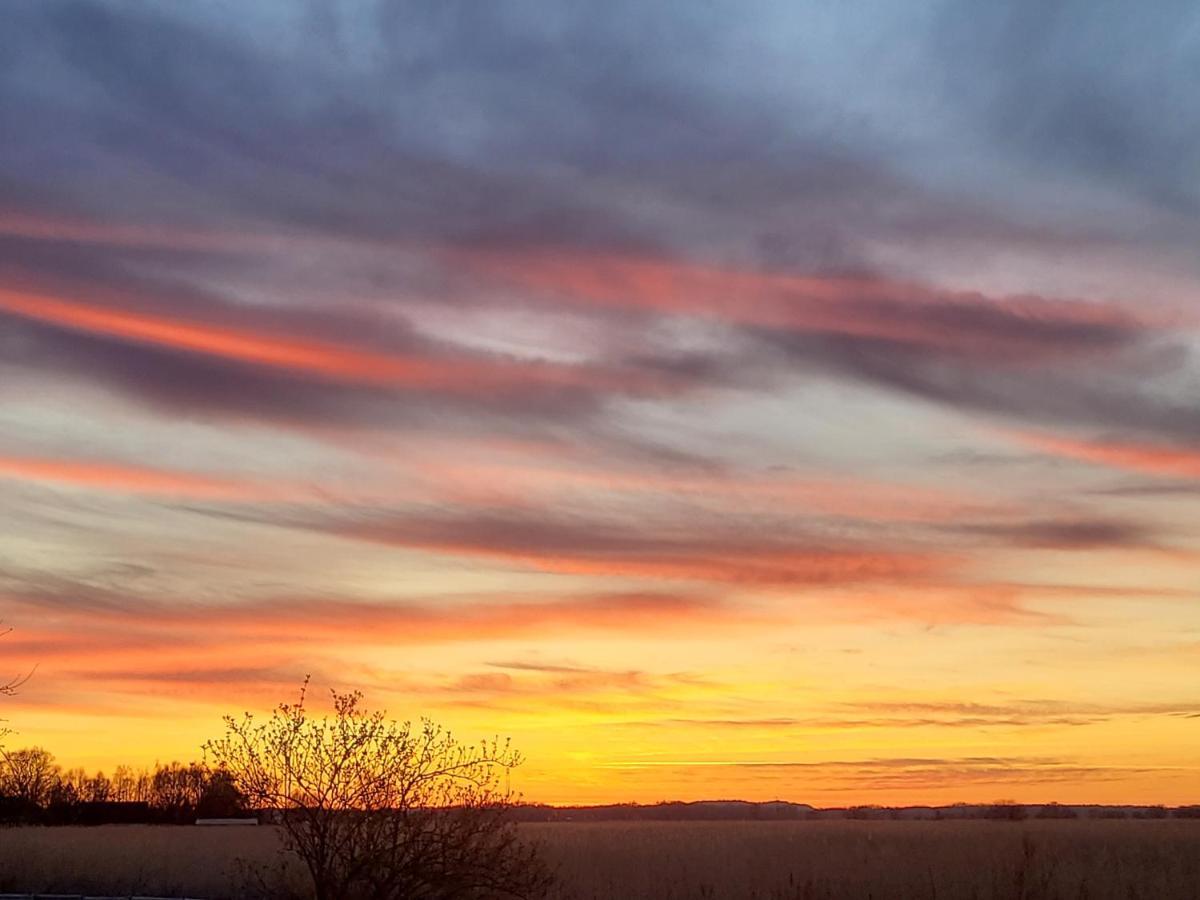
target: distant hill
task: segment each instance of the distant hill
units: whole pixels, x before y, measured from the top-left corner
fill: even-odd
[[[536,822],[643,821],[731,821],[860,820],[959,820],[982,819],[1009,820],[1040,819],[1137,819],[1200,818],[1200,806],[1111,805],[1021,804],[1007,803],[893,807],[871,805],[846,807],[820,808],[807,804],[782,801],[754,802],[731,800],[613,804],[590,806],[560,806],[525,804],[514,809],[519,821]]]

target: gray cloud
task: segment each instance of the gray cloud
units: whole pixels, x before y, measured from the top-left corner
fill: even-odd
[[[1140,523],[1096,518],[1062,518],[1008,523],[959,523],[945,529],[957,534],[995,539],[1018,546],[1059,550],[1126,549],[1141,549],[1155,546],[1156,531]]]
[[[565,247],[811,273],[870,272],[868,246],[904,234],[1040,247],[1105,241],[1089,211],[1058,222],[1034,222],[1003,207],[992,188],[940,179],[885,135],[907,96],[902,80],[854,63],[906,17],[884,4],[859,16],[808,12],[827,39],[784,5],[713,4],[701,12],[675,5],[509,5],[378,3],[343,11],[268,6],[240,25],[153,4],[49,0],[13,9],[3,41],[4,68],[0,173],[10,205],[42,215],[75,214],[103,223],[299,229],[328,236],[377,241],[375,293],[400,296],[419,284],[456,303],[471,299],[387,262],[386,242],[473,248]],[[1192,11],[1182,4],[1161,5],[1136,21],[1116,7],[1074,3],[1048,10],[1037,4],[933,12],[909,72],[936,78],[943,115],[915,109],[905,140],[935,154],[996,145],[1060,168],[1075,168],[1143,195],[1185,197],[1193,140],[1187,98],[1170,86],[1189,83],[1187,56],[1149,50],[1161,45],[1184,50]],[[845,300],[846,313],[884,324],[918,321],[931,337],[927,344],[814,332],[767,334],[786,366],[812,367],[973,412],[1082,425],[1109,424],[1183,440],[1200,435],[1200,413],[1192,401],[1139,388],[1148,368],[1159,374],[1194,370],[1186,350],[1131,322],[1083,321],[1019,314],[990,302],[906,304],[882,296]],[[409,414],[414,403],[307,385],[101,341],[29,332],[15,366],[70,369],[155,402],[255,416],[385,422]],[[283,283],[277,262],[232,263],[221,255],[30,247],[0,245],[0,256],[119,283],[154,265],[193,283],[215,274]],[[638,357],[643,367],[723,384],[754,368],[753,352],[738,359]],[[600,400],[563,390],[533,390],[509,415],[571,420]],[[329,288],[368,278],[359,262],[335,262],[324,277]],[[1082,355],[1104,364],[1016,368],[1006,363]],[[371,334],[347,313],[327,316],[323,330]],[[487,283],[474,286],[473,301],[504,306],[515,301]],[[970,109],[978,130],[961,136],[954,103]],[[833,97],[821,69],[855,79]],[[1041,186],[1012,183],[1010,195],[1036,201]],[[273,310],[298,325],[294,302]],[[830,116],[841,102],[864,114]],[[845,60],[827,35],[844,36]]]
[[[1026,365],[990,364],[986,354],[914,347],[907,343],[879,338],[834,337],[776,334],[769,336],[770,343],[781,347],[798,366],[828,369],[865,382],[960,410],[1044,425],[1113,428],[1163,441],[1193,442],[1200,434],[1200,407],[1191,396],[1160,386],[1169,381],[1185,380],[1195,372],[1195,359],[1184,343],[1167,340],[1147,340],[1145,335],[1109,336],[1107,349],[1085,334],[1073,339],[1094,347],[1082,360],[1044,358]],[[1064,352],[1070,353],[1071,338],[1064,342]]]
[[[1026,0],[1017,3],[964,5],[952,8],[938,26],[935,47],[955,64],[955,77],[944,82],[948,95],[980,116],[987,138],[1065,179],[1095,178],[1194,220],[1200,195],[1196,193],[1197,144],[1200,103],[1188,87],[1199,76],[1196,8],[1191,4],[1169,0],[1138,11],[1119,3],[1078,0],[1049,4]]]
[[[562,243],[587,247],[707,250],[802,268],[861,266],[863,239],[912,232],[962,237],[966,233],[1011,240],[1074,240],[1093,231],[1082,219],[1073,235],[1049,225],[1028,226],[938,184],[900,160],[873,114],[909,99],[896,84],[878,83],[851,55],[867,52],[904,18],[882,3],[872,16],[809,14],[832,32],[861,31],[839,54],[785,4],[711,4],[702,12],[677,4],[560,5],[550,15],[542,4],[474,5],[385,2],[332,11],[274,8],[240,26],[153,5],[54,0],[13,11],[7,41],[9,133],[22,136],[1,159],[0,170],[42,209],[76,203],[101,216],[256,219],[351,235],[478,243]],[[952,85],[995,74],[989,53],[943,55],[956,61]],[[854,86],[875,104],[858,119],[835,111],[855,97]],[[915,132],[934,143],[953,137],[936,121],[919,120]],[[937,74],[940,47],[928,46],[922,65]],[[847,76],[858,83],[831,91],[830,76]],[[977,25],[968,37],[986,41],[993,29]],[[268,45],[254,25],[283,36]],[[942,27],[955,46],[960,23]]]
[[[944,574],[953,562],[939,553],[893,539],[884,545],[850,541],[836,535],[822,533],[815,523],[734,522],[725,517],[692,515],[688,520],[632,521],[620,516],[574,514],[543,509],[378,509],[350,508],[315,514],[306,511],[266,510],[260,513],[207,508],[206,514],[316,531],[368,542],[488,560],[549,573],[618,575],[626,577],[772,585],[869,583],[884,580],[894,583]]]

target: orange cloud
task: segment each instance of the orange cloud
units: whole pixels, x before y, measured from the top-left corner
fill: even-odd
[[[280,496],[280,491],[249,481],[162,470],[148,467],[89,461],[74,461],[13,457],[0,457],[0,478],[54,483],[99,490],[148,495],[179,496],[218,500],[248,501],[269,499]]]
[[[592,595],[540,601],[501,597],[491,601],[465,601],[378,603],[334,599],[260,600],[222,606],[150,602],[131,598],[120,604],[81,602],[74,606],[69,589],[56,594],[2,597],[16,629],[4,638],[4,664],[16,674],[37,666],[41,683],[87,679],[97,691],[107,683],[209,686],[216,692],[236,679],[230,672],[274,674],[269,683],[287,682],[333,659],[352,658],[352,649],[370,646],[412,646],[543,638],[602,632],[632,635],[730,633],[779,621],[776,615],[688,594],[642,593]]]
[[[1148,474],[1200,478],[1200,452],[1149,444],[1097,441],[1093,442],[1029,433],[1020,432],[1012,434],[1018,441],[1052,455]]]
[[[74,331],[99,334],[124,340],[233,360],[262,367],[287,370],[327,381],[371,385],[416,388],[436,388],[477,393],[542,385],[604,387],[620,390],[655,390],[667,383],[663,378],[537,361],[523,361],[473,356],[438,357],[431,355],[388,353],[297,337],[258,332],[89,304],[41,293],[0,289],[0,311]]]
[[[823,619],[862,623],[892,620],[922,622],[928,625],[1040,627],[1070,623],[1070,618],[1040,610],[1028,604],[1041,593],[1036,586],[1020,586],[997,583],[962,584],[927,582],[890,585],[884,590],[869,585],[844,591],[838,595],[836,604],[823,603],[819,613]]]
[[[318,235],[275,227],[269,231],[240,228],[204,228],[165,222],[138,223],[109,221],[103,222],[77,217],[52,216],[0,209],[0,236],[51,242],[64,242],[133,250],[165,250],[183,252],[241,255],[302,250],[314,253],[333,249],[360,246],[366,241],[361,235],[350,241],[327,235]],[[400,242],[388,241],[375,244],[385,248],[394,248]]]
[[[524,600],[503,596],[492,601],[376,602],[330,599],[268,599],[226,605],[150,603],[133,597],[120,604],[88,602],[84,595],[75,605],[69,589],[52,593],[5,597],[11,606],[30,611],[29,621],[7,636],[5,650],[15,656],[53,650],[84,654],[109,652],[97,635],[117,643],[125,660],[143,650],[160,653],[168,643],[185,652],[190,646],[206,653],[210,647],[263,642],[281,646],[338,640],[378,643],[416,644],[482,640],[530,634],[600,630],[636,632],[654,628],[684,629],[718,624],[723,628],[735,623],[762,624],[764,615],[698,595],[667,593],[598,594],[543,600]],[[76,643],[67,639],[72,632],[80,636]],[[52,610],[47,623],[42,610]]]

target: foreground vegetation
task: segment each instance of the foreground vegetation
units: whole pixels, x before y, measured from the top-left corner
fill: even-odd
[[[176,822],[255,814],[255,819],[272,823],[262,853],[245,852],[224,869],[226,879],[183,893],[264,897],[274,900],[528,900],[545,896],[552,880],[535,844],[523,839],[513,818],[513,797],[507,786],[509,773],[521,763],[521,755],[499,739],[465,745],[433,721],[396,722],[383,712],[363,709],[360,694],[331,692],[332,712],[314,715],[306,704],[309,681],[305,679],[297,702],[280,704],[263,720],[250,713],[225,717],[225,735],[204,744],[205,763],[159,767],[153,775],[120,768],[114,777],[62,771],[45,748],[0,749],[0,823],[57,826]],[[52,851],[63,890],[131,894],[166,891],[183,877],[170,868],[156,874],[120,872],[115,887],[108,887],[106,869],[74,871],[60,859],[71,858],[62,848]],[[42,892],[40,872],[14,875],[14,888]],[[139,850],[174,857],[170,846]],[[205,860],[210,867],[222,862],[219,853]]]
[[[232,817],[246,814],[245,798],[228,772],[195,762],[185,765],[175,762],[157,765],[153,770],[119,766],[111,777],[100,771],[91,774],[80,768],[62,771],[49,751],[39,747],[12,750],[0,749],[0,820],[1,824],[78,825],[118,824],[191,824],[199,817]]]
[[[938,822],[748,822],[528,824],[521,826],[522,837],[542,843],[545,858],[560,876],[550,895],[555,900],[787,900],[862,898],[1076,900],[1194,900],[1200,880],[1200,820],[1032,821],[1018,822],[980,821]],[[254,897],[250,873],[258,866],[278,866],[280,838],[274,828],[209,828],[150,826],[106,826],[93,828],[13,828],[0,830],[0,891],[86,891],[116,894],[146,893],[213,898]],[[305,888],[303,873],[294,864],[289,870],[297,891]]]

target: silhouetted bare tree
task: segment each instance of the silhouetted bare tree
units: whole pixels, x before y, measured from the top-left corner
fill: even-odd
[[[39,747],[10,751],[0,750],[0,793],[34,809],[39,808],[48,802],[52,792],[59,779],[59,768],[50,752]]]
[[[0,683],[0,695],[10,696],[16,693],[19,688],[28,680],[32,672],[15,675],[6,682]],[[4,627],[0,629],[0,637],[7,635],[12,631],[11,627]]]
[[[303,690],[298,703],[280,705],[268,720],[226,717],[226,736],[205,745],[206,756],[230,772],[252,806],[276,812],[288,846],[306,865],[317,900],[416,900],[469,900],[473,898],[528,898],[542,895],[551,881],[535,847],[521,842],[508,814],[511,803],[506,774],[521,761],[508,744],[494,741],[466,747],[428,720],[418,725],[389,721],[382,712],[362,711],[360,693],[333,694],[333,715],[310,717]]]
[[[194,763],[186,765],[173,762],[156,769],[152,778],[149,801],[151,806],[166,815],[173,821],[184,821],[195,818],[195,814],[207,782],[207,767]]]

